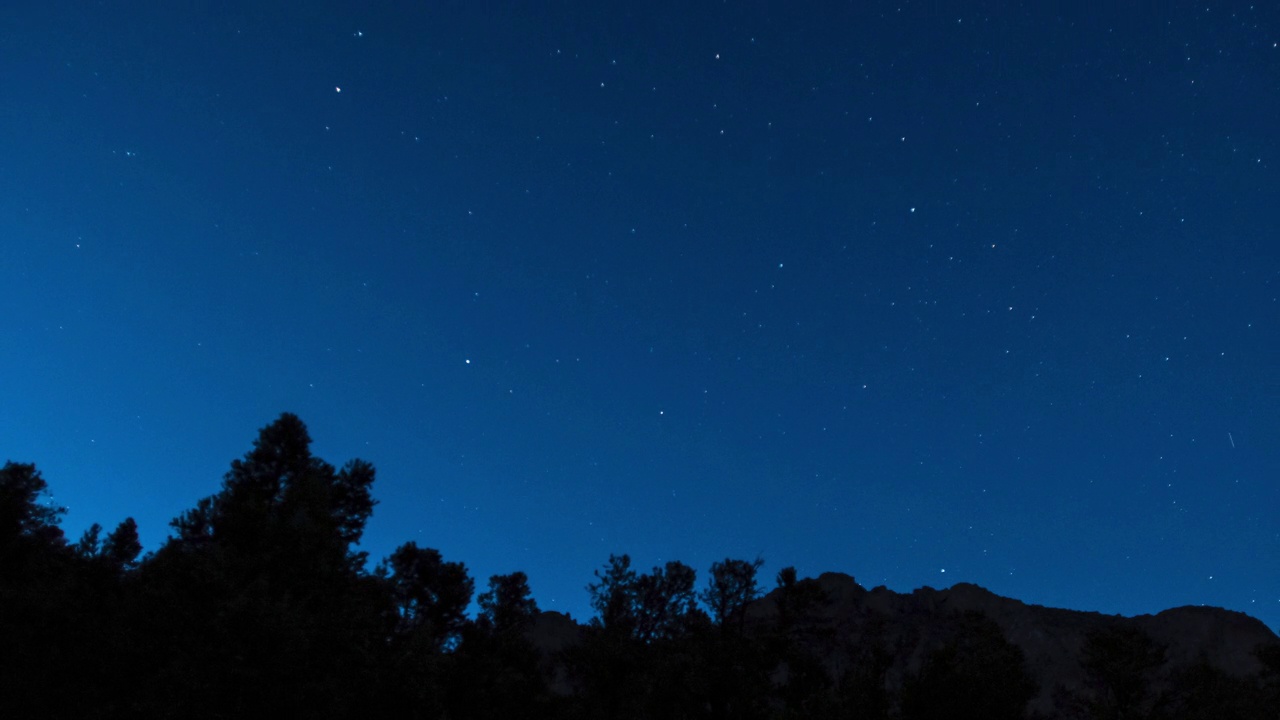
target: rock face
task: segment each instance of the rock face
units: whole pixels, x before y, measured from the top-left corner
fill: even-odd
[[[556,611],[545,611],[538,614],[532,626],[525,635],[544,654],[551,655],[568,645],[578,642],[584,628],[567,615]]]
[[[925,648],[930,646],[934,629],[952,612],[979,611],[999,625],[1008,640],[1024,652],[1028,669],[1041,687],[1031,709],[1052,713],[1054,692],[1059,688],[1078,691],[1087,680],[1079,664],[1087,633],[1110,626],[1132,626],[1144,631],[1155,641],[1167,647],[1167,668],[1183,667],[1203,654],[1211,664],[1233,676],[1244,677],[1261,669],[1253,650],[1260,644],[1276,644],[1280,640],[1263,622],[1242,613],[1209,607],[1184,607],[1132,618],[1044,607],[996,595],[974,584],[962,583],[940,591],[927,587],[902,595],[881,587],[868,591],[857,584],[852,576],[828,572],[817,579],[831,601],[824,610],[827,620],[854,637],[866,637],[870,623],[880,622],[886,640],[903,650],[888,677],[892,685],[917,668]],[[774,613],[775,592],[755,603],[752,613],[763,621]]]
[[[815,609],[813,621],[854,646],[877,641],[892,652],[894,659],[885,679],[890,688],[900,687],[904,677],[918,670],[925,655],[942,641],[949,617],[958,612],[978,611],[999,625],[1007,640],[1022,649],[1028,670],[1039,684],[1039,692],[1030,709],[1053,716],[1055,692],[1083,690],[1087,679],[1079,664],[1086,639],[1091,631],[1118,627],[1138,628],[1167,649],[1165,671],[1183,667],[1202,657],[1229,675],[1243,678],[1262,669],[1253,651],[1257,646],[1280,644],[1280,638],[1260,621],[1242,613],[1209,607],[1183,607],[1131,618],[1032,605],[996,595],[974,584],[962,583],[941,590],[925,587],[905,595],[880,587],[868,591],[847,574],[825,573],[816,580],[828,601]],[[546,654],[578,641],[584,628],[560,613],[542,613],[529,637]],[[748,606],[748,623],[757,627],[767,627],[777,618],[778,589]],[[839,666],[840,658],[830,658],[831,666]]]
[[[566,695],[571,693],[571,685],[565,668],[559,663],[551,660],[561,650],[580,641],[584,628],[567,615],[556,611],[543,611],[536,616],[532,625],[526,632],[525,636],[541,654],[544,658],[542,671],[551,689],[557,694]]]

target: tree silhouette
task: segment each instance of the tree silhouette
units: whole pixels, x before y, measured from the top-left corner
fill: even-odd
[[[76,555],[82,558],[92,558],[97,556],[101,549],[101,536],[102,526],[95,522],[83,533],[80,539],[73,548]]]
[[[521,633],[529,627],[538,613],[538,606],[531,594],[526,573],[518,571],[507,575],[495,575],[490,578],[488,590],[477,597],[480,610],[478,622],[482,627],[493,634],[503,636]]]
[[[0,472],[0,649],[0,717],[87,716],[92,712],[110,716],[114,703],[109,691],[125,672],[124,652],[128,642],[120,612],[125,561],[132,565],[140,549],[132,519],[121,525],[132,531],[133,545],[126,547],[127,530],[119,529],[101,541],[102,527],[95,522],[75,545],[68,545],[58,524],[67,509],[39,499],[49,488],[34,465],[8,462]]]
[[[184,511],[176,518],[170,521],[170,525],[177,533],[176,537],[172,538],[170,544],[182,546],[187,552],[203,546],[213,542],[213,516],[215,512],[214,502],[215,498],[211,496],[199,499],[195,507]]]
[[[138,558],[142,549],[138,536],[136,522],[131,518],[126,518],[105,540],[101,539],[102,526],[94,522],[84,533],[73,549],[76,555],[82,559],[104,563],[117,572],[136,567]]]
[[[466,606],[470,603],[475,584],[468,576],[462,563],[444,562],[438,550],[418,547],[416,543],[410,542],[399,547],[378,569],[378,574],[388,578],[397,615],[396,631],[401,637],[434,653],[451,647],[458,639],[464,623]]]
[[[76,631],[64,621],[73,614],[75,557],[58,524],[67,508],[38,501],[49,489],[34,464],[7,462],[0,471],[0,649],[0,717],[36,717],[67,706],[69,692],[75,687],[68,681],[62,660],[82,650]]]
[[[449,718],[462,718],[550,717],[550,700],[537,651],[524,635],[539,612],[530,592],[526,576],[522,571],[509,574],[491,576],[487,590],[478,597],[480,611],[477,621],[463,626],[460,647],[448,658],[446,674]]]
[[[129,516],[116,529],[109,534],[102,547],[101,555],[114,565],[126,570],[132,569],[137,566],[137,560],[142,551],[135,520]]]
[[[605,570],[594,572],[598,581],[587,586],[597,613],[583,642],[565,654],[565,662],[581,691],[581,704],[587,716],[628,717],[679,717],[696,698],[705,698],[705,658],[698,654],[694,634],[710,625],[706,615],[697,607],[694,569],[675,560],[642,574],[632,570],[628,555],[611,555]]]
[[[205,499],[171,523],[177,532],[140,570],[139,601],[135,617],[149,652],[139,654],[152,680],[144,704],[155,715],[241,714],[249,709],[321,717],[343,716],[370,692],[358,680],[369,680],[386,635],[386,615],[375,583],[364,577],[350,545],[358,539],[373,505],[368,492],[373,478],[372,467],[354,460],[342,473],[310,453],[310,436],[298,417],[286,413],[261,430],[250,453],[232,463],[218,493]],[[120,559],[128,558],[136,545],[136,529],[127,523],[110,535],[102,550]]]
[[[758,597],[761,559],[716,561],[700,593],[693,568],[675,561],[638,573],[627,555],[612,555],[587,587],[596,616],[557,654],[544,656],[530,641],[567,620],[539,612],[524,572],[490,576],[474,621],[465,614],[475,588],[462,562],[446,562],[437,550],[405,542],[370,572],[358,544],[373,510],[374,467],[357,459],[339,469],[311,455],[308,431],[297,417],[286,413],[260,431],[251,451],[232,463],[219,489],[173,520],[174,535],[144,558],[135,521],[128,517],[109,533],[96,523],[70,545],[58,524],[66,510],[43,498],[49,491],[36,466],[7,462],[0,471],[0,717],[222,718],[255,715],[320,718],[385,717],[464,720],[496,718],[707,718],[711,720],[1021,718],[1035,690],[1019,649],[1008,642],[995,623],[976,613],[953,615],[928,627],[942,630],[919,662],[887,651],[915,648],[916,637],[869,602],[836,616],[817,580],[799,578],[791,566],[777,573],[777,589],[748,620],[747,609]],[[1231,677],[1205,659],[1170,671],[1171,689],[1155,697],[1150,689],[1165,660],[1164,648],[1123,622],[1090,633],[1080,658],[1091,685],[1072,708],[1091,718],[1173,720],[1274,718],[1280,699],[1280,645],[1256,649],[1262,672],[1250,678]],[[913,669],[896,685],[903,664]]]
[[[680,636],[701,612],[697,607],[695,589],[696,573],[692,568],[678,561],[670,561],[646,574],[639,574],[630,568],[630,556],[625,555],[611,555],[605,572],[595,571],[597,582],[588,585],[592,606],[598,613],[591,623],[608,631],[628,635],[646,643]]]
[[[722,628],[731,628],[741,632],[744,626],[747,605],[759,597],[760,593],[756,580],[757,571],[764,563],[763,559],[758,558],[753,562],[731,559],[713,563],[709,584],[700,597],[709,610],[713,621]]]
[[[1263,701],[1270,707],[1280,707],[1280,644],[1271,644],[1267,645],[1259,645],[1254,649],[1254,653],[1261,666],[1256,681]]]
[[[809,578],[797,581],[797,572],[794,566],[788,566],[779,571],[776,577],[776,585],[778,592],[776,598],[777,615],[776,622],[780,631],[785,634],[790,633],[793,628],[803,631],[808,630],[815,620],[814,612],[829,601],[817,580]]]
[[[672,639],[682,636],[699,615],[694,588],[696,573],[691,567],[678,561],[668,561],[662,568],[654,567],[651,572],[637,577],[635,591],[636,636],[643,642],[650,642],[661,639]]]
[[[928,656],[918,672],[906,680],[902,689],[901,716],[904,720],[1015,720],[1025,717],[1027,705],[1036,694],[1037,686],[1026,670],[1022,650],[1008,642],[999,626],[981,613],[971,611],[953,616],[953,636]]]
[[[59,523],[67,508],[50,503],[42,504],[38,502],[39,495],[47,492],[47,484],[34,464],[15,463],[9,460],[0,471],[0,554],[0,563],[7,559],[10,553],[17,552],[19,546],[35,544],[47,547],[58,546],[66,542]]]
[[[776,610],[770,636],[770,658],[774,668],[775,693],[784,718],[830,718],[850,716],[840,695],[843,689],[853,690],[853,667],[846,671],[845,677],[833,677],[827,666],[827,659],[835,655],[839,643],[833,628],[822,619],[821,612],[830,600],[816,579],[809,578],[799,579],[795,567],[789,566],[777,572],[775,591],[772,595]],[[853,717],[864,717],[854,712]]]
[[[594,572],[597,582],[589,584],[586,588],[591,597],[590,604],[597,614],[591,621],[593,625],[609,630],[629,635],[633,632],[636,621],[635,616],[636,572],[630,568],[630,555],[624,554],[619,556],[611,554],[606,568],[603,574],[598,570]]]
[[[337,526],[337,536],[348,548],[350,561],[354,569],[363,567],[368,553],[350,551],[350,547],[360,543],[365,525],[371,516],[377,501],[373,499],[371,490],[376,474],[374,466],[366,461],[355,459],[348,462],[336,475],[331,487],[330,506],[333,519]]]
[[[1263,720],[1269,708],[1271,717],[1276,717],[1276,706],[1266,702],[1260,687],[1246,679],[1231,676],[1211,664],[1205,655],[1201,654],[1193,663],[1180,669],[1173,674],[1170,692],[1164,695],[1153,710],[1152,716],[1159,719],[1197,720]]]
[[[841,717],[854,717],[872,720],[889,717],[892,698],[886,684],[886,678],[894,658],[877,633],[873,633],[859,645],[848,649],[850,663],[839,679],[835,691]]]
[[[1083,650],[1081,664],[1088,676],[1092,693],[1085,701],[1084,705],[1090,717],[1096,720],[1118,720],[1143,717],[1147,715],[1156,699],[1152,694],[1150,686],[1165,661],[1166,649],[1140,629],[1126,625],[1114,624],[1088,633]]]

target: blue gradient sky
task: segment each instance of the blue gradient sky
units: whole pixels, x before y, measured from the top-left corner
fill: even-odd
[[[295,412],[310,426],[316,454],[336,464],[360,456],[378,467],[377,506],[364,545],[377,558],[409,539],[465,562],[482,587],[489,574],[525,570],[541,607],[589,616],[585,586],[611,553],[629,553],[641,568],[678,558],[704,573],[714,559],[765,557],[767,577],[791,563],[804,575],[835,569],[900,591],[967,581],[1034,603],[1131,615],[1202,602],[1247,612],[1280,629],[1280,134],[1280,16],[1265,4],[1164,4],[1162,12],[1010,9],[1007,3],[770,2],[528,3],[71,2],[6,2],[0,17],[0,357],[0,459],[36,462],[68,513],[68,534],[134,515],[151,550],[281,411]]]

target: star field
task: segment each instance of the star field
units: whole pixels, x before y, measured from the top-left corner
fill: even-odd
[[[67,534],[134,515],[146,548],[157,548],[171,519],[209,493],[262,427],[286,410],[307,422],[317,455],[337,464],[358,456],[378,467],[377,506],[363,545],[377,559],[408,539],[464,562],[476,578],[523,569],[541,607],[589,617],[586,584],[611,553],[630,553],[641,569],[677,558],[704,572],[715,559],[764,557],[766,578],[788,564],[809,576],[831,569],[898,590],[970,582],[1031,603],[1130,615],[1198,603],[1244,611],[1280,630],[1280,242],[1277,236],[1280,16],[1263,3],[1050,12],[981,3],[824,2],[805,12],[772,2],[605,4],[570,1],[526,4],[421,3],[380,8],[345,2],[135,6],[25,3],[6,9],[0,43],[0,264],[7,272],[0,298],[0,449],[13,461],[36,462],[68,513]]]

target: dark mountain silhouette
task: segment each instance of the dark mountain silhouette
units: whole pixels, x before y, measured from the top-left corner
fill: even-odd
[[[889,674],[891,683],[916,670],[946,616],[959,612],[978,612],[995,622],[1010,642],[1022,650],[1029,672],[1041,687],[1033,707],[1049,712],[1054,692],[1061,688],[1084,690],[1088,683],[1080,664],[1082,650],[1090,634],[1118,627],[1136,628],[1168,648],[1166,670],[1188,665],[1204,654],[1212,665],[1233,676],[1244,677],[1262,670],[1253,650],[1260,644],[1274,644],[1279,639],[1264,623],[1244,614],[1216,608],[1184,607],[1132,618],[1044,607],[1002,597],[974,584],[960,583],[946,589],[921,588],[909,594],[900,594],[882,587],[866,591],[851,576],[826,572],[817,581],[832,600],[823,616],[846,633],[864,637],[873,632],[881,632],[892,646],[904,649]],[[776,612],[776,592],[756,603],[752,614],[763,619]]]
[[[811,644],[828,674],[837,677],[850,662],[848,648],[879,646],[892,657],[885,670],[885,685],[890,693],[901,691],[908,679],[919,673],[927,658],[954,634],[953,618],[973,613],[992,620],[1007,640],[1022,652],[1027,672],[1037,687],[1028,710],[1045,717],[1095,717],[1086,706],[1101,691],[1085,665],[1085,654],[1091,638],[1098,639],[1118,631],[1135,631],[1165,650],[1143,693],[1148,696],[1144,717],[1181,717],[1156,707],[1183,674],[1203,663],[1230,680],[1243,681],[1267,671],[1258,648],[1280,649],[1280,638],[1260,621],[1244,613],[1213,607],[1191,606],[1168,609],[1153,615],[1130,617],[1046,607],[1000,596],[971,583],[959,583],[947,589],[921,588],[910,593],[897,593],[882,586],[867,590],[846,573],[828,572],[809,582],[822,593],[822,600],[813,604],[806,622]],[[580,624],[564,614],[550,611],[539,614],[526,637],[548,658],[556,657],[588,636],[590,624]],[[777,588],[746,606],[746,621],[751,631],[764,633],[777,625],[785,591]],[[559,693],[572,694],[575,688],[561,665],[550,662],[552,688]],[[775,682],[786,672],[776,668]],[[1085,705],[1073,712],[1072,705]],[[1280,717],[1279,710],[1268,717]]]
[[[1262,623],[1241,613],[1190,606],[1132,619],[1028,605],[968,584],[901,594],[882,588],[867,590],[842,573],[801,580],[790,566],[777,573],[772,591],[761,584],[762,558],[714,562],[701,584],[696,569],[674,560],[646,572],[632,566],[628,555],[612,555],[585,588],[596,614],[585,624],[538,608],[523,571],[491,576],[481,593],[463,563],[414,542],[404,543],[371,569],[357,546],[375,506],[373,465],[355,459],[338,468],[312,455],[306,426],[286,413],[262,430],[249,453],[232,463],[218,490],[173,520],[167,542],[142,558],[136,522],[127,518],[104,538],[97,524],[72,544],[58,527],[65,510],[40,499],[48,485],[34,465],[8,462],[0,470],[0,718],[390,717],[456,720],[501,718],[770,720],[855,718],[892,720],[1066,718],[1176,720],[1276,720],[1280,706],[1280,640]],[[474,596],[480,613],[466,616]]]

